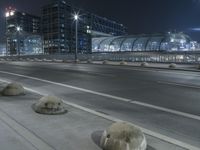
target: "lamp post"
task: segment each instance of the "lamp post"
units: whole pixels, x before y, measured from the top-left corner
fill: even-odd
[[[16,28],[17,32],[17,54],[19,57],[20,53],[20,42],[19,33],[21,30],[21,28],[19,26]]]
[[[75,25],[75,29],[76,39],[76,43],[75,56],[75,62],[79,61],[78,60],[77,56],[78,50],[78,22],[79,18],[78,14],[76,14],[74,15]]]

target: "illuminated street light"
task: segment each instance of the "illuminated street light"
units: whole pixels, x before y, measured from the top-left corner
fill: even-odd
[[[14,11],[11,11],[10,14],[10,16],[13,16],[14,15]]]
[[[22,29],[19,27],[16,28],[18,32]]]
[[[18,26],[16,27],[17,33],[17,54],[20,55],[20,39],[19,34],[22,29],[22,28]]]
[[[8,13],[7,11],[5,14],[6,17],[9,17],[10,15],[9,11]]]
[[[17,11],[11,8],[8,9],[6,9],[5,16],[7,18],[11,16],[14,16],[15,15],[15,11]]]
[[[77,14],[74,15],[75,25],[76,39],[76,44],[75,57],[75,62],[79,61],[78,60],[77,56],[78,48],[78,25],[79,15]]]
[[[79,18],[79,17],[76,13],[74,16],[74,20],[78,20]]]

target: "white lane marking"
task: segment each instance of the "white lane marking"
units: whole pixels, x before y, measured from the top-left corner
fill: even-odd
[[[141,129],[146,135],[149,135],[157,138],[169,143],[176,145],[180,147],[185,148],[189,150],[200,150],[200,149],[194,146],[183,142],[169,137],[155,132],[145,128],[143,128],[133,123],[122,120],[105,114],[92,110],[87,108],[70,102],[64,101],[64,103],[73,107],[87,112],[103,118],[114,122],[126,122]]]
[[[8,74],[11,75],[25,78],[39,81],[64,87],[69,88],[83,92],[84,92],[100,96],[108,98],[130,103],[145,107],[162,111],[173,114],[185,117],[192,119],[199,120],[200,122],[200,116],[195,115],[178,111],[162,107],[149,104],[137,101],[133,101],[135,100],[120,97],[98,92],[86,89],[73,86],[66,84],[64,84],[47,80],[42,79],[34,77],[18,74],[4,71],[0,71],[0,73]]]
[[[173,82],[169,82],[159,81],[157,83],[169,85],[179,86],[183,87],[190,88],[200,89],[200,86],[191,85],[178,83]]]
[[[147,135],[149,135],[162,140],[169,143],[173,144],[186,149],[189,150],[200,150],[200,148],[198,148],[194,146],[183,142],[178,140],[161,134],[150,130],[145,128],[143,128],[133,123],[129,122],[127,123],[129,123],[139,128]],[[64,103],[75,108],[79,109],[92,114],[103,118],[114,122],[127,122],[127,121],[122,120],[115,117],[110,116],[96,111],[79,105],[66,101],[68,100],[63,100]],[[47,96],[48,94],[43,93],[40,91],[35,90],[27,87],[23,87],[27,90],[34,93],[38,94],[42,96]],[[1,83],[2,82],[10,83],[12,81],[0,79]]]
[[[50,146],[35,135],[32,133],[27,129],[21,125],[13,119],[9,117],[6,113],[1,110],[0,111],[0,119],[6,124],[19,135],[21,136],[38,150],[56,150]]]

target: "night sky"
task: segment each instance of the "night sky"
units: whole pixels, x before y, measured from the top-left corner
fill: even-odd
[[[194,40],[200,41],[200,0],[71,0],[74,5],[89,11],[108,18],[116,21],[123,24],[128,27],[128,33],[130,34],[147,33],[151,33],[173,31],[182,31],[186,33],[191,35]],[[12,6],[18,9],[18,10],[39,15],[41,11],[41,6],[53,0],[0,0],[0,8],[1,12],[0,25],[0,34],[2,38],[4,26],[4,11],[7,6]]]

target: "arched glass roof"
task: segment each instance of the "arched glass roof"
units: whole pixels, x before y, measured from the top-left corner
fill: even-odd
[[[123,36],[109,37],[93,38],[92,43],[92,51],[95,52],[123,52],[134,51],[132,52],[139,51],[186,51],[190,50],[190,46],[191,38],[187,35],[183,33],[168,33],[164,34],[160,34],[146,35],[141,35]]]

